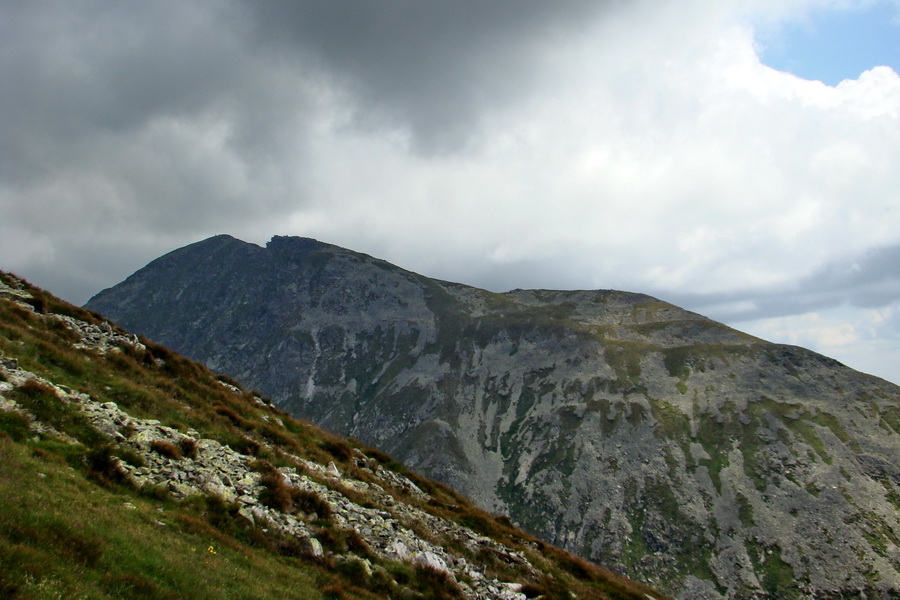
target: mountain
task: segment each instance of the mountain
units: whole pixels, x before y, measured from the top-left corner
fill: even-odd
[[[481,511],[451,490],[415,474],[385,454],[352,440],[340,439],[284,413],[259,394],[242,390],[235,382],[154,343],[112,325],[97,314],[67,304],[12,275],[0,272],[0,555],[0,598],[284,599],[521,600],[540,597],[549,600],[663,600],[663,595],[517,531],[508,520]]]
[[[267,394],[282,408],[338,434],[354,436],[462,492],[486,510],[504,514],[532,534],[685,599],[738,598],[896,598],[900,592],[900,388],[803,348],[769,343],[646,295],[607,290],[591,291],[516,290],[501,294],[424,277],[368,256],[309,239],[274,237],[265,248],[219,235],[161,257],[86,304],[120,323]]]

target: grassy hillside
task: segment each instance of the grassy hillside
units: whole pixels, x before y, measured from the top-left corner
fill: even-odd
[[[340,439],[282,412],[261,396],[162,347],[108,324],[100,315],[70,305],[12,275],[0,272],[0,496],[0,597],[17,598],[565,598],[663,598],[658,593],[526,535],[505,519],[479,510],[449,488],[417,476],[386,455],[352,440]]]

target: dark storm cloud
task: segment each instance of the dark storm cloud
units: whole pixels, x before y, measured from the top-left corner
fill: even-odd
[[[499,2],[244,2],[239,0],[210,3],[69,0],[52,2],[13,2],[0,4],[0,217],[16,229],[17,241],[8,233],[2,251],[14,246],[13,263],[25,264],[39,283],[57,281],[54,292],[83,301],[102,278],[80,274],[89,263],[95,272],[128,275],[122,256],[134,267],[176,246],[222,231],[246,235],[248,229],[275,229],[286,214],[302,209],[309,194],[306,151],[315,123],[351,113],[350,126],[408,132],[416,149],[429,152],[462,148],[477,126],[481,112],[524,96],[535,72],[553,66],[540,63],[540,47],[574,27],[598,5],[589,3]]]
[[[69,228],[78,227],[82,237],[96,236],[96,229],[118,230],[125,240],[135,234],[164,236],[182,230],[186,237],[228,228],[236,217],[286,209],[302,199],[302,189],[284,182],[302,175],[303,134],[314,92],[300,71],[248,51],[247,40],[251,17],[240,5],[175,2],[64,2],[3,3],[0,13],[0,179],[4,215],[23,229],[58,240],[69,237]]]
[[[717,319],[737,322],[808,313],[846,305],[862,308],[880,308],[900,301],[900,246],[891,246],[871,250],[857,259],[830,263],[786,289],[753,291],[745,290],[716,294],[703,295],[662,293],[667,300],[692,309]]]
[[[358,124],[371,127],[409,127],[416,148],[427,153],[461,149],[485,111],[528,97],[536,73],[555,67],[547,62],[542,51],[561,43],[607,3],[600,2],[523,0],[515,3],[493,0],[394,0],[386,2],[359,0],[336,2],[278,0],[248,3],[257,16],[256,35],[261,43],[274,44],[292,53],[300,49],[298,60],[307,55],[349,88],[356,99]]]
[[[222,24],[179,3],[107,3],[75,2],[4,3],[0,20],[0,61],[4,115],[3,178],[29,173],[46,144],[81,144],[86,136],[126,134],[137,130],[151,119],[166,115],[190,116],[204,110],[225,90],[233,68],[226,68],[239,54],[226,35],[211,35]],[[183,17],[179,19],[170,18],[176,9]],[[22,154],[22,148],[33,150]]]

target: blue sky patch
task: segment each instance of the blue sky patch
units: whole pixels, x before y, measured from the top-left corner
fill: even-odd
[[[900,73],[900,18],[896,5],[883,2],[864,8],[852,8],[815,11],[802,20],[781,24],[770,30],[763,29],[758,32],[761,45],[761,59],[764,64],[779,70],[789,72],[805,79],[818,80],[833,86],[845,79],[857,79],[862,72],[877,66],[886,65]]]

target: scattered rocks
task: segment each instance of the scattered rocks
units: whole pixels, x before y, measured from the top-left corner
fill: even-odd
[[[120,467],[137,486],[161,486],[178,499],[198,495],[215,495],[226,502],[239,504],[238,513],[250,521],[294,538],[303,552],[312,557],[325,557],[328,553],[309,525],[318,515],[287,514],[261,503],[261,476],[251,466],[251,459],[214,440],[203,438],[194,430],[182,432],[153,419],[137,418],[120,409],[116,403],[100,401],[76,390],[57,385],[19,367],[16,360],[3,357],[0,361],[0,369],[6,380],[0,391],[0,410],[22,410],[3,394],[32,379],[54,389],[61,401],[79,408],[94,426],[117,444],[139,454],[144,464],[140,467],[118,460]],[[385,488],[402,490],[420,501],[429,498],[412,481],[377,464],[372,468],[363,461],[364,470],[379,479],[383,485],[365,482],[343,475],[333,461],[326,466],[296,457],[304,473],[289,467],[278,469],[284,480],[292,486],[315,493],[328,505],[332,523],[337,529],[355,532],[377,557],[421,564],[445,573],[458,582],[466,598],[475,599],[522,600],[521,588],[490,578],[466,559],[417,534],[408,524],[427,529],[431,539],[454,539],[464,547],[489,549],[510,564],[517,564],[527,575],[536,572],[525,556],[453,522],[436,517],[409,504],[397,501]],[[81,334],[84,346],[99,352],[107,352],[123,343],[140,343],[107,327],[89,326],[69,317],[59,318]],[[176,448],[188,440],[196,451],[193,458],[158,450],[166,445]],[[355,503],[339,490],[347,488],[366,495],[370,503],[384,508],[365,507]],[[32,418],[32,430],[40,434],[67,437]],[[351,556],[335,559],[363,561],[363,571],[373,572],[370,562]],[[131,502],[125,502],[125,509],[137,509]]]
[[[107,322],[98,325],[80,320],[66,315],[53,314],[49,317],[62,323],[78,334],[81,340],[73,346],[82,349],[95,350],[101,354],[120,349],[124,346],[128,346],[136,350],[144,350],[145,346],[141,343],[136,335],[120,333],[111,325]]]

